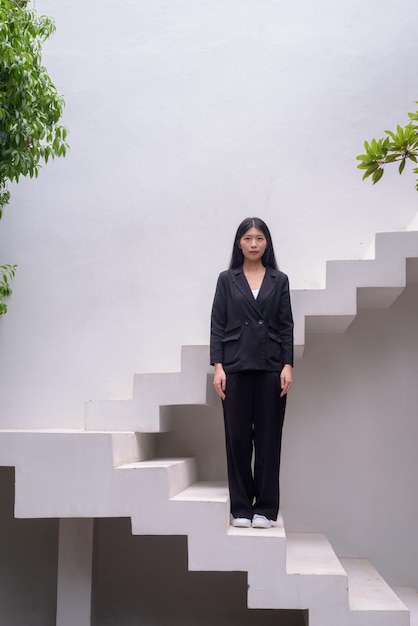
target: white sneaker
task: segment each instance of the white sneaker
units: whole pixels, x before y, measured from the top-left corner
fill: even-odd
[[[266,517],[262,515],[256,514],[254,514],[252,522],[252,527],[255,528],[270,528],[271,526],[271,521]]]
[[[232,526],[236,527],[245,528],[250,528],[252,524],[251,520],[247,518],[232,518]]]

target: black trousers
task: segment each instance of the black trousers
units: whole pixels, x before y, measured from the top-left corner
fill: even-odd
[[[281,399],[280,372],[260,371],[246,371],[234,373],[227,373],[225,397],[223,404],[225,431],[228,477],[232,517],[243,517],[251,519],[256,512],[272,520],[277,520],[280,499],[279,478],[282,432],[286,403],[286,395]],[[251,465],[254,450],[254,466]]]

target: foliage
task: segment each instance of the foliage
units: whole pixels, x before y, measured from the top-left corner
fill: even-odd
[[[379,181],[382,177],[384,172],[384,168],[387,163],[400,162],[399,167],[399,173],[402,174],[407,160],[417,163],[418,151],[418,111],[409,114],[410,121],[405,127],[397,126],[396,132],[385,130],[387,136],[377,140],[373,138],[369,144],[367,141],[363,144],[367,153],[357,156],[357,159],[361,161],[357,168],[364,170],[363,180],[371,176],[373,184]],[[414,168],[412,172],[418,176],[418,168]],[[418,191],[418,179],[417,177],[416,188]]]
[[[7,265],[1,265],[0,268],[0,315],[6,314],[7,310],[7,306],[4,300],[7,297],[12,293],[10,285],[10,281],[15,275],[17,265]]]
[[[58,93],[41,61],[42,44],[51,36],[55,29],[54,21],[44,16],[38,16],[35,10],[28,8],[29,0],[0,0],[0,220],[4,207],[9,203],[10,195],[7,187],[9,182],[18,182],[21,176],[37,177],[42,162],[47,162],[51,158],[65,156],[67,147],[67,129],[59,124],[64,105],[63,99]],[[0,281],[0,315],[7,310],[2,299],[11,293],[10,280],[14,275],[16,266],[12,265],[1,266]]]

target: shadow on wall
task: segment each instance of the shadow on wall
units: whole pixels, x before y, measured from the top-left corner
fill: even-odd
[[[226,481],[227,477],[223,417],[222,412],[221,401],[216,400],[215,406],[202,406],[196,405],[186,406],[176,406],[174,410],[173,428],[170,432],[158,434],[156,438],[157,456],[162,457],[195,457],[197,462],[198,479],[202,481]]]
[[[305,626],[305,611],[247,609],[247,596],[247,575],[243,572],[188,572],[187,567],[187,538],[183,536],[131,536],[129,519],[102,519],[95,522],[96,571],[95,584],[96,626],[136,626],[140,623],[149,626],[214,626]]]
[[[416,541],[416,521],[418,514],[418,460],[417,453],[418,431],[417,409],[418,403],[418,284],[410,283],[389,309],[360,309],[352,325],[344,334],[308,335],[304,356],[295,369],[295,384],[292,390],[285,423],[281,475],[283,513],[287,530],[324,532],[339,555],[368,557],[390,584],[417,586],[418,545]]]
[[[0,624],[10,626],[21,626],[26,623],[35,626],[56,626],[56,590],[58,543],[58,520],[41,519],[37,520],[17,519],[13,518],[15,473],[14,468],[0,467]]]

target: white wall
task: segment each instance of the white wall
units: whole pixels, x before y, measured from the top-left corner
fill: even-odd
[[[293,288],[322,286],[327,258],[358,258],[367,252],[375,231],[405,229],[415,216],[417,198],[412,175],[388,172],[376,188],[362,182],[355,160],[364,140],[404,122],[418,95],[415,91],[418,6],[414,0],[394,2],[349,0],[312,2],[173,0],[71,3],[36,0],[37,10],[55,16],[58,31],[45,50],[45,63],[67,101],[65,121],[70,129],[71,151],[65,160],[49,164],[36,181],[23,181],[14,192],[0,228],[0,262],[20,263],[8,316],[0,320],[0,424],[2,428],[83,427],[83,402],[88,399],[130,397],[133,372],[177,370],[181,345],[207,343],[210,307],[217,274],[227,265],[236,224],[247,215],[260,215],[270,224],[282,268],[289,273]],[[392,582],[418,584],[415,564],[418,556],[411,547],[417,516],[416,405],[416,292],[412,286],[388,312],[362,313],[344,336],[309,337],[304,359],[297,366],[286,426],[283,468],[283,507],[288,528],[326,531],[340,554],[368,555]],[[211,446],[218,442],[219,473],[224,472],[222,429],[218,419]],[[213,459],[203,461],[203,472],[213,469]]]
[[[411,584],[418,588],[418,544],[416,540],[416,521],[418,514],[418,459],[417,452],[418,430],[418,390],[416,382],[418,367],[418,285],[411,283],[389,310],[362,310],[345,335],[312,335],[308,337],[305,356],[295,369],[296,383],[289,401],[284,434],[282,476],[284,518],[288,529],[325,532],[339,555],[368,557],[391,584]]]
[[[4,427],[83,426],[83,402],[91,398],[130,397],[133,371],[177,370],[181,344],[207,343],[209,311],[217,273],[227,265],[236,225],[246,215],[260,215],[270,224],[282,268],[289,273],[293,288],[322,286],[326,258],[362,257],[377,230],[405,229],[416,213],[416,196],[412,175],[391,173],[375,188],[363,182],[354,157],[362,150],[362,142],[405,120],[407,111],[414,109],[417,41],[415,27],[418,10],[415,0],[392,2],[350,0],[309,2],[186,0],[70,3],[36,0],[37,10],[55,17],[58,31],[45,48],[45,63],[67,102],[65,121],[70,130],[71,149],[67,159],[47,165],[38,180],[23,181],[14,192],[0,228],[0,262],[20,263],[8,316],[0,321],[0,421]]]

